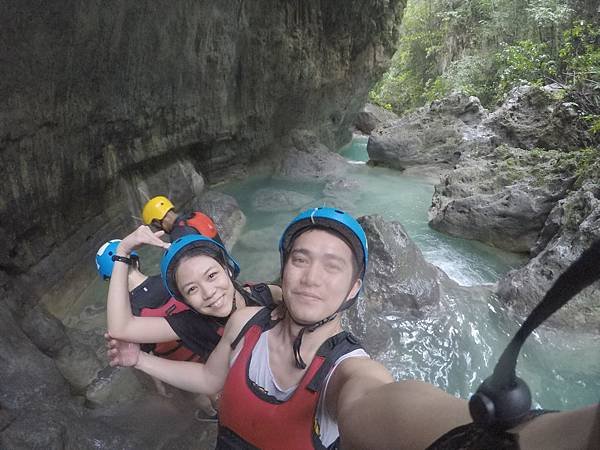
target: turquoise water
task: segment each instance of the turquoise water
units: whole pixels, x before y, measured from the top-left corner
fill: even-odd
[[[507,271],[524,263],[521,256],[499,251],[479,243],[448,237],[427,227],[427,210],[431,202],[433,185],[425,179],[382,168],[373,168],[366,165],[366,138],[359,138],[341,151],[352,162],[347,187],[328,185],[324,182],[297,182],[276,178],[257,177],[221,185],[217,188],[234,196],[247,217],[247,224],[232,252],[243,268],[240,279],[263,281],[277,278],[279,269],[278,238],[293,214],[312,206],[327,205],[342,208],[356,215],[379,214],[387,219],[400,221],[420,248],[427,260],[443,269],[452,279],[465,286],[494,283]],[[392,372],[397,379],[420,379],[428,381],[456,395],[467,398],[491,372],[499,356],[518,326],[514,319],[508,317],[496,299],[486,294],[469,298],[449,292],[442,300],[442,306],[437,313],[420,319],[391,316],[384,318],[393,330],[392,343],[388,351],[378,357]],[[550,409],[570,409],[597,401],[600,397],[600,341],[598,337],[584,334],[538,330],[528,341],[519,359],[518,372],[531,388],[535,405]],[[79,298],[52,305],[52,312],[70,326],[91,330],[104,329],[107,283],[96,278]],[[143,271],[148,274],[157,274],[161,251],[153,247],[140,250]],[[269,190],[284,191],[286,201],[257,202],[257,198]]]
[[[495,283],[504,273],[525,263],[522,256],[501,251],[476,242],[449,237],[430,229],[427,224],[427,212],[433,193],[433,185],[427,179],[405,175],[397,171],[366,166],[366,138],[360,136],[340,151],[351,163],[348,186],[328,185],[324,182],[295,182],[275,177],[257,177],[220,185],[218,189],[235,197],[247,218],[247,226],[232,251],[243,268],[241,279],[268,280],[277,278],[279,267],[277,244],[282,231],[293,215],[309,207],[326,205],[341,208],[355,215],[380,214],[386,219],[400,221],[428,261],[443,269],[452,279],[465,286]],[[467,398],[491,372],[496,361],[519,324],[504,313],[502,307],[492,295],[484,294],[478,298],[467,300],[446,295],[439,314],[421,320],[387,316],[386,320],[393,329],[393,348],[379,357],[397,378],[415,378],[429,381],[456,395]],[[588,404],[600,398],[600,358],[598,337],[582,334],[568,334],[539,330],[526,345],[519,360],[518,373],[525,378],[532,391],[535,405],[551,409],[567,409]],[[256,202],[266,192],[285,192],[285,202],[277,204]]]

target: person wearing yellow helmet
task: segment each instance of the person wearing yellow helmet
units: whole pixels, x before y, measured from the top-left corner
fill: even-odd
[[[173,242],[179,238],[188,234],[194,234],[198,233],[214,240],[223,245],[223,243],[218,233],[217,228],[213,220],[207,215],[201,212],[197,211],[181,215],[176,212],[173,204],[166,196],[156,196],[149,200],[144,206],[142,212],[142,216],[144,224],[153,226],[154,228],[162,230],[169,235],[171,242]]]

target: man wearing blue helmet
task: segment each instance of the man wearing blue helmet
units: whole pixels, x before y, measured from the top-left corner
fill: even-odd
[[[205,365],[165,361],[140,353],[136,347],[113,340],[109,352],[112,365],[133,366],[180,388],[194,392],[212,393],[222,391],[217,448],[338,448],[426,448],[449,430],[471,422],[467,403],[423,382],[411,381],[396,382],[382,365],[370,359],[352,336],[342,329],[339,313],[353,303],[360,290],[368,258],[368,250],[364,233],[356,221],[345,213],[327,208],[318,208],[301,214],[285,229],[280,243],[283,297],[287,311],[282,321],[272,321],[268,309],[246,308],[233,315],[226,326],[224,336]],[[559,445],[568,442],[571,448],[582,448],[598,427],[594,428],[594,409],[588,408],[568,413],[548,414],[521,426],[516,432],[525,448],[567,448]],[[570,429],[574,438],[564,441],[564,429]]]
[[[370,367],[374,363],[351,335],[342,330],[339,312],[353,304],[360,290],[368,256],[368,250],[363,230],[353,218],[338,210],[320,208],[300,215],[287,228],[281,240],[283,295],[286,311],[283,321],[272,321],[269,309],[247,308],[234,314],[226,326],[224,336],[205,366],[166,362],[137,353],[131,361],[122,347],[112,350],[113,364],[134,364],[140,369],[178,387],[196,392],[218,392],[224,387],[221,399],[219,445],[251,445],[261,448],[288,447],[303,448],[315,445],[330,446],[338,440],[339,433],[326,396],[327,386],[336,368],[352,361],[364,361]],[[385,377],[391,377],[382,367]]]

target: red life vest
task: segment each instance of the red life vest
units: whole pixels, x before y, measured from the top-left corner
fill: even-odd
[[[170,360],[183,361],[205,362],[204,358],[194,352],[183,345],[182,341],[178,340],[165,342],[154,344],[152,348],[152,353],[156,355]],[[189,307],[183,303],[171,297],[165,304],[157,308],[142,308],[140,314],[142,317],[166,317],[184,311],[189,310]]]
[[[210,217],[200,212],[193,212],[181,222],[180,220],[180,226],[186,225],[195,229],[202,235],[208,237],[212,239],[217,236],[217,230],[216,226],[213,221]]]
[[[340,356],[361,347],[348,332],[343,332],[327,340],[320,348],[295,391],[287,401],[280,401],[269,395],[249,379],[248,372],[253,349],[262,333],[273,324],[267,325],[270,318],[270,309],[266,308],[262,310],[246,325],[232,346],[243,336],[244,340],[243,348],[229,371],[220,400],[218,448],[229,448],[292,449],[324,448],[319,438],[319,427],[316,417],[316,410],[325,380],[331,369]]]

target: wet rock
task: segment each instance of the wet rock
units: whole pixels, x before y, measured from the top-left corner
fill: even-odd
[[[74,389],[80,392],[86,388],[91,381],[95,378],[97,373],[105,364],[97,356],[98,347],[104,348],[103,343],[98,338],[94,341],[89,339],[89,333],[85,334],[76,330],[67,330],[61,322],[46,311],[44,307],[38,305],[28,311],[21,322],[22,329],[36,346],[44,353],[54,359],[57,368]]]
[[[240,234],[246,223],[246,218],[244,214],[241,210],[235,198],[227,194],[212,190],[208,190],[192,203],[192,210],[198,210],[210,216],[214,221],[218,229],[221,238],[228,249],[232,248],[238,239]]]
[[[134,372],[134,369],[117,367],[117,368],[106,367],[99,372],[96,378],[88,387],[85,394],[89,406],[93,408],[116,403],[131,401],[139,398],[146,390],[146,389]]]
[[[166,449],[203,449],[214,448],[216,443],[218,428],[217,423],[204,425],[195,423],[187,430],[176,437],[166,442],[163,448]]]
[[[500,141],[512,146],[527,149],[539,148],[552,149],[574,150],[588,145],[592,142],[585,128],[580,120],[581,115],[576,104],[557,100],[552,89],[545,89],[533,86],[525,85],[514,88],[508,95],[502,106],[495,111],[486,119],[485,124],[497,133]]]
[[[391,329],[382,319],[388,314],[401,314],[411,316],[419,316],[427,309],[436,306],[440,299],[440,282],[453,283],[442,271],[425,261],[419,249],[408,236],[400,223],[384,221],[379,215],[360,217],[359,221],[366,233],[369,247],[369,264],[359,302],[358,308],[351,308],[346,315],[347,323],[352,331],[364,340],[369,350],[376,354],[384,350],[389,345]]]
[[[366,301],[371,305],[377,304],[379,309],[386,312],[416,312],[439,302],[441,280],[450,281],[440,269],[425,261],[421,252],[399,222],[386,222],[379,215],[361,217],[359,221],[368,237],[369,251],[369,265],[363,290]]]
[[[357,115],[354,125],[356,129],[366,134],[370,134],[375,129],[382,126],[385,126],[398,119],[397,115],[391,111],[370,103],[367,103]]]
[[[263,188],[265,189],[260,189],[256,192],[252,201],[253,208],[261,212],[295,211],[305,207],[314,201],[313,197],[293,191],[290,191],[281,189]]]
[[[342,179],[337,179],[327,182],[323,190],[323,194],[334,197],[341,195],[353,195],[352,192],[360,188],[360,183],[356,180],[348,178],[340,178]]]
[[[491,294],[490,287],[482,286],[464,287],[451,280],[443,271],[426,261],[418,248],[398,222],[387,222],[377,215],[362,217],[358,219],[365,231],[369,246],[369,264],[360,298],[356,307],[351,308],[344,314],[344,323],[362,342],[373,358],[384,361],[399,331],[387,317],[399,318],[406,323],[402,326],[409,330],[420,320],[431,321],[440,326],[443,322],[448,297],[464,302],[480,302]]]
[[[39,305],[28,310],[21,322],[21,328],[31,340],[42,352],[51,357],[55,357],[65,346],[70,345],[69,339],[66,333],[66,330],[62,322],[47,312],[43,306]]]
[[[84,410],[69,409],[56,411],[30,410],[21,411],[18,417],[10,425],[0,433],[0,447],[9,449],[66,449],[91,450],[130,449],[147,448],[158,441],[161,437],[157,435],[155,440],[141,439],[129,430],[120,429],[118,425],[106,423],[100,419],[88,417]]]
[[[11,312],[3,308],[0,311],[0,359],[0,403],[3,408],[14,410],[38,403],[42,399],[50,404],[63,402],[69,393],[69,386],[59,372],[51,358],[45,355],[32,343],[18,326]]]
[[[281,176],[295,180],[317,180],[342,177],[348,169],[349,165],[345,159],[340,155],[329,150],[324,144],[320,143],[316,135],[306,130],[293,130],[283,144],[283,148],[277,157],[278,161],[275,167],[275,173]]]
[[[594,241],[600,238],[600,185],[596,182],[588,182],[582,188],[571,193],[564,199],[558,202],[546,221],[537,250],[537,255],[523,268],[509,272],[498,284],[498,296],[518,314],[526,315],[534,308],[561,273]],[[600,333],[600,282],[596,282],[584,290],[551,317],[546,323],[570,329],[581,329]]]
[[[0,447],[8,449],[39,449],[60,450],[64,449],[64,437],[66,433],[66,426],[59,421],[45,415],[41,417],[38,415],[30,414],[15,421],[0,433]]]
[[[433,165],[452,166],[465,154],[470,154],[474,152],[485,153],[493,148],[491,131],[481,126],[481,122],[486,113],[476,97],[470,97],[457,92],[447,98],[433,103],[376,130],[371,133],[367,147],[371,165],[382,165],[401,170],[416,165]]]
[[[102,353],[105,353],[105,349],[103,341],[99,346],[98,340],[95,342],[85,338],[91,333],[82,333],[72,329],[69,334],[69,344],[65,346],[58,352],[54,358],[57,366],[61,373],[74,389],[74,392],[80,393],[85,392],[86,388],[95,380],[99,372],[105,365],[105,354],[103,359],[98,357],[98,350],[102,348]]]

